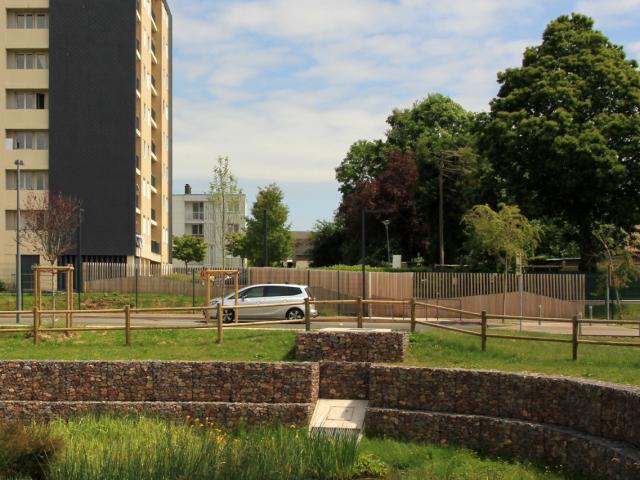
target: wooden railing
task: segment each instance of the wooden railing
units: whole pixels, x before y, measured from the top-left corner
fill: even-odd
[[[581,319],[576,315],[571,318],[514,316],[488,314],[486,311],[474,312],[421,302],[415,299],[405,300],[369,300],[357,298],[353,300],[304,300],[304,319],[260,320],[240,323],[241,311],[259,308],[301,306],[300,302],[292,302],[254,305],[223,305],[191,307],[136,308],[126,305],[120,309],[68,310],[41,310],[36,306],[32,310],[12,311],[0,311],[0,316],[18,314],[33,317],[32,325],[18,326],[0,329],[0,333],[18,333],[32,331],[34,345],[39,344],[41,333],[63,333],[95,331],[125,331],[125,345],[131,346],[131,336],[133,331],[155,330],[217,330],[217,343],[223,343],[224,329],[271,325],[284,325],[304,322],[306,331],[311,330],[311,323],[336,322],[353,322],[357,328],[363,328],[365,305],[401,305],[408,306],[410,311],[410,320],[394,320],[389,323],[410,324],[410,332],[415,332],[417,324],[480,338],[482,351],[486,351],[488,339],[502,339],[572,344],[572,359],[577,360],[579,345],[596,345],[626,347],[640,347],[640,342],[586,340],[581,338],[581,325],[585,324],[608,325],[613,324],[637,326],[640,333],[640,321],[626,320],[603,320]],[[503,322],[509,320],[567,324],[571,324],[571,338],[563,338],[489,333],[490,319]],[[132,325],[132,317],[137,314],[154,313],[188,313],[197,312],[203,314],[206,321],[204,325],[176,325],[170,326]],[[416,310],[418,306],[460,314],[477,319],[465,320],[464,324],[478,326],[477,330],[456,327],[437,321],[416,318]],[[312,318],[311,306],[325,304],[354,305],[356,312],[356,316],[349,316]],[[80,314],[84,316],[113,315],[123,314],[124,325],[104,326],[74,326],[73,318]],[[42,322],[42,315],[63,314],[69,319],[63,327],[43,327]],[[224,324],[224,310],[234,310],[234,323]],[[209,322],[210,313],[216,311],[216,323]]]

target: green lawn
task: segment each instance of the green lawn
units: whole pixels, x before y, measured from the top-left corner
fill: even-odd
[[[81,295],[81,309],[105,309],[122,308],[126,305],[135,305],[135,293],[121,293],[114,292],[110,293],[85,293]],[[192,295],[159,294],[149,293],[138,293],[138,308],[145,308],[156,307],[160,308],[171,307],[184,307],[193,305]],[[0,310],[15,310],[15,294],[3,292],[0,295]],[[58,292],[55,299],[56,308],[61,309],[66,308],[66,292]],[[23,308],[28,310],[34,307],[34,296],[29,293],[23,296]],[[49,293],[43,293],[42,306],[48,309],[53,305],[53,296]],[[195,296],[195,305],[201,305],[205,303],[204,296]],[[78,296],[74,293],[74,308],[78,308]]]
[[[0,334],[0,359],[104,359],[235,360],[288,361],[294,359],[295,332],[290,330],[226,330],[223,344],[216,344],[216,330],[199,331],[195,330],[132,331],[132,347],[125,347],[123,332],[80,333],[68,338],[63,335],[45,336],[39,346],[34,346],[31,338],[24,334]],[[571,361],[571,345],[564,344],[496,339],[489,339],[487,351],[481,352],[479,338],[454,333],[431,330],[414,334],[411,339],[411,347],[405,365],[491,369],[510,371],[523,371],[576,376],[629,384],[640,385],[640,347],[580,346],[578,362]]]

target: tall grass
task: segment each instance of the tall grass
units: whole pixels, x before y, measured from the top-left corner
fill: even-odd
[[[52,424],[53,431],[65,438],[65,447],[50,463],[50,478],[70,480],[79,479],[113,480],[136,479],[177,479],[192,480],[241,479],[252,480],[347,479],[357,459],[357,446],[354,437],[329,437],[309,434],[304,429],[283,427],[260,427],[242,430],[230,434],[206,425],[206,421],[194,421],[189,424],[178,424],[144,418],[85,417],[75,421],[57,421]]]

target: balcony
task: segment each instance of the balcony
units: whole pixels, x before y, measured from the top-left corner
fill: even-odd
[[[136,171],[137,175],[140,175],[141,173],[141,165],[140,156],[138,155],[135,156],[136,167]]]
[[[154,76],[151,76],[151,90],[153,95],[157,97],[156,81]]]
[[[151,242],[151,252],[155,254],[160,254],[160,244],[157,242],[153,240]]]
[[[8,109],[5,116],[6,120],[6,128],[12,130],[47,130],[49,127],[49,112],[45,109]]]
[[[136,94],[138,98],[141,98],[141,88],[140,79],[138,76],[136,79]]]
[[[136,128],[136,133],[138,137],[141,137],[140,122],[140,117],[138,116],[136,116],[135,126]]]
[[[49,86],[49,69],[21,69],[7,68],[4,72],[4,84],[3,88],[14,90],[48,90]]]
[[[203,222],[204,220],[204,212],[188,212],[186,216],[186,221],[189,222]]]
[[[150,185],[151,191],[153,194],[157,194],[156,177],[152,175]]]
[[[155,142],[151,142],[151,156],[154,161],[156,161],[158,160],[157,155],[157,148]]]
[[[152,109],[151,112],[151,124],[153,128],[157,128],[156,118],[156,114],[155,110]]]
[[[140,41],[137,37],[136,39],[136,55],[139,61],[140,59],[141,61],[141,48]]]
[[[157,226],[157,213],[156,209],[151,208],[151,221],[152,225]]]
[[[156,46],[154,41],[152,41],[151,44],[151,55],[153,60],[156,65],[158,62],[156,55]]]
[[[151,10],[151,23],[154,31],[156,32],[158,31],[157,22],[157,18],[154,10]]]
[[[136,12],[137,20],[140,21],[141,21],[140,10],[140,0],[136,0]]]
[[[29,28],[25,29],[21,28],[6,28],[6,41],[5,48],[12,49],[31,49],[46,50],[49,46],[49,30],[45,28]]]

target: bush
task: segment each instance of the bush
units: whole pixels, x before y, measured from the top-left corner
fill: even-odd
[[[352,471],[353,478],[385,478],[389,473],[389,466],[375,455],[371,454],[361,454],[358,459]]]
[[[5,478],[19,478],[26,477],[35,480],[43,480],[47,477],[51,463],[56,455],[63,447],[62,438],[52,433],[48,426],[36,425],[25,425],[17,423],[10,423],[0,426],[0,477]]]

